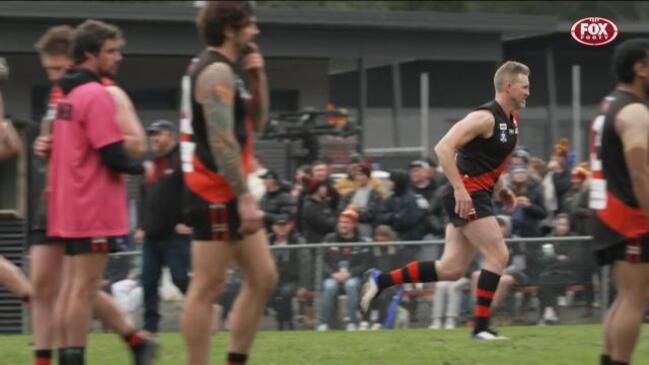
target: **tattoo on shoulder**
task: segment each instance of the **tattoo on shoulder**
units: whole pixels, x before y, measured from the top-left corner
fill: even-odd
[[[247,185],[244,176],[240,157],[241,149],[234,135],[234,113],[233,109],[235,94],[234,76],[228,65],[221,63],[215,63],[206,68],[198,78],[196,93],[196,100],[202,104],[208,135],[208,139],[211,151],[218,169],[226,178],[237,195],[240,195],[248,191]]]

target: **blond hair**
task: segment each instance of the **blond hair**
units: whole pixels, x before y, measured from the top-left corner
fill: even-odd
[[[494,83],[495,91],[498,92],[502,91],[503,87],[509,82],[513,83],[517,81],[518,75],[523,74],[521,75],[529,76],[530,72],[529,67],[524,64],[518,62],[512,61],[507,61],[499,67],[494,76]]]

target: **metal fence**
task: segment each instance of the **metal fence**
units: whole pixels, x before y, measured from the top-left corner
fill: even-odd
[[[544,324],[545,308],[548,304],[555,308],[561,323],[597,322],[610,301],[608,268],[599,269],[595,264],[589,245],[593,238],[586,236],[574,237],[515,238],[506,240],[510,250],[510,264],[506,273],[512,278],[506,282],[511,284],[504,300],[495,311],[496,324]],[[439,258],[444,246],[444,240],[427,240],[425,241],[367,242],[336,244],[303,244],[271,246],[280,270],[286,270],[279,261],[282,253],[299,254],[299,266],[290,269],[307,274],[308,278],[298,278],[306,290],[295,291],[291,300],[292,323],[297,328],[307,329],[317,327],[321,316],[323,284],[327,277],[324,273],[324,267],[329,263],[329,251],[333,249],[353,249],[363,251],[367,256],[367,268],[376,266],[381,253],[386,253],[382,260],[383,268],[398,268],[412,260],[434,260]],[[414,327],[424,327],[434,324],[435,305],[442,305],[435,293],[438,286],[434,283],[415,285],[407,285],[396,303],[399,313],[407,313],[407,325]],[[138,274],[139,251],[112,253],[106,278],[112,282],[125,278],[129,272]],[[461,297],[458,312],[457,325],[461,325],[472,319],[472,272],[479,270],[480,262],[477,258],[467,272],[462,287],[458,292]],[[178,317],[182,309],[182,297],[177,293],[168,296],[163,293],[161,303],[162,320],[161,330],[179,330]],[[331,328],[342,328],[351,316],[345,302],[348,298],[342,286],[333,305],[334,311],[329,323]],[[222,313],[226,314],[237,291],[240,277],[234,269],[219,302]],[[272,329],[277,327],[275,311],[272,304],[261,328]],[[142,314],[140,309],[131,315],[135,322],[139,322]],[[395,293],[391,292],[386,300],[394,306]],[[376,323],[386,324],[383,318],[373,318]],[[279,281],[278,288],[288,283]],[[398,326],[398,317],[392,324]],[[521,270],[521,257],[525,259]]]

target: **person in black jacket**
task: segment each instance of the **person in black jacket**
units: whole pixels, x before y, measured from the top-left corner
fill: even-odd
[[[289,329],[294,330],[292,300],[295,296],[305,292],[312,282],[311,278],[310,261],[309,251],[305,249],[299,249],[277,248],[295,244],[305,244],[306,242],[302,236],[294,230],[294,221],[292,217],[287,215],[278,215],[274,221],[269,239],[271,246],[276,247],[273,251],[278,270],[279,277],[278,284],[272,297],[269,304],[276,311],[276,318],[279,330]]]
[[[349,331],[358,329],[357,309],[359,301],[359,291],[361,283],[361,277],[370,260],[369,249],[365,247],[329,247],[325,252],[323,269],[324,279],[320,305],[320,316],[318,330],[323,331],[328,330],[337,295],[342,285],[347,296],[347,308],[346,329]],[[338,218],[337,230],[326,235],[323,243],[337,243],[370,242],[369,238],[360,236],[357,228],[358,220],[358,214],[353,210],[344,210]]]
[[[306,198],[301,212],[302,226],[302,232],[308,243],[318,243],[322,242],[325,235],[335,230],[336,224],[336,207],[333,202],[332,187],[328,180],[322,180],[316,182],[312,193]]]
[[[139,228],[136,233],[136,240],[143,244],[141,277],[144,294],[144,330],[157,334],[160,317],[158,310],[158,289],[163,265],[169,267],[174,285],[184,294],[188,288],[189,255],[191,229],[182,223],[182,195],[183,179],[180,162],[180,158],[175,128],[170,121],[160,120],[151,124],[147,130],[154,157],[155,174],[153,179],[145,182],[142,188]]]
[[[358,228],[362,236],[372,237],[373,230],[376,225],[376,220],[381,206],[382,198],[381,193],[371,185],[371,166],[368,164],[362,164],[359,171],[354,177],[354,182],[358,185],[353,191],[344,197],[341,202],[341,209],[338,211],[343,211],[347,209],[354,209],[359,215],[359,221]]]
[[[516,197],[516,206],[511,215],[512,217],[513,231],[512,233],[520,237],[537,237],[541,236],[541,231],[540,222],[547,216],[547,212],[544,203],[543,193],[539,184],[531,179],[528,171],[526,167],[522,165],[520,166],[514,166],[511,171],[511,181],[510,188]],[[503,209],[497,210],[500,214],[506,213]],[[497,207],[502,204],[496,203]]]
[[[426,234],[427,230],[427,222],[426,211],[418,205],[416,196],[410,189],[410,182],[408,174],[404,171],[400,170],[395,170],[390,172],[390,179],[393,185],[393,194],[383,201],[377,223],[389,226],[396,232],[398,240],[407,241],[422,240]],[[410,246],[403,249],[411,259],[415,259],[418,254],[418,247]]]
[[[270,170],[259,177],[263,179],[266,191],[260,202],[260,208],[264,213],[264,223],[268,232],[270,232],[275,221],[279,216],[294,215],[295,213],[295,203],[290,193],[283,188],[279,175],[275,172]]]
[[[425,234],[425,222],[426,218],[425,213],[417,204],[417,200],[415,196],[409,189],[409,177],[407,173],[401,170],[395,170],[390,173],[390,179],[393,184],[393,194],[384,201],[378,219],[378,223],[388,225],[397,233],[398,239],[403,240],[421,240]]]

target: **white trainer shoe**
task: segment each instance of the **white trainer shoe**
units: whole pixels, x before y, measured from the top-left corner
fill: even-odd
[[[544,310],[543,319],[544,322],[550,324],[558,323],[559,322],[559,318],[554,308],[550,307],[546,307]]]
[[[447,317],[444,325],[444,329],[448,329],[447,330],[456,328],[456,322],[455,318],[453,318],[449,317],[448,319]]]
[[[326,331],[330,330],[329,329],[328,325],[326,324],[321,324],[316,327],[316,330],[321,332]]]
[[[472,338],[478,340],[507,340],[508,338],[503,336],[499,336],[495,331],[490,330],[486,330],[472,335]]]
[[[365,316],[368,312],[372,301],[379,293],[378,282],[378,276],[382,273],[376,269],[369,269],[364,273],[360,294],[360,309],[361,313]]]
[[[442,327],[442,320],[439,318],[435,318],[431,324],[428,328],[431,329],[435,329],[435,330],[443,328]]]

